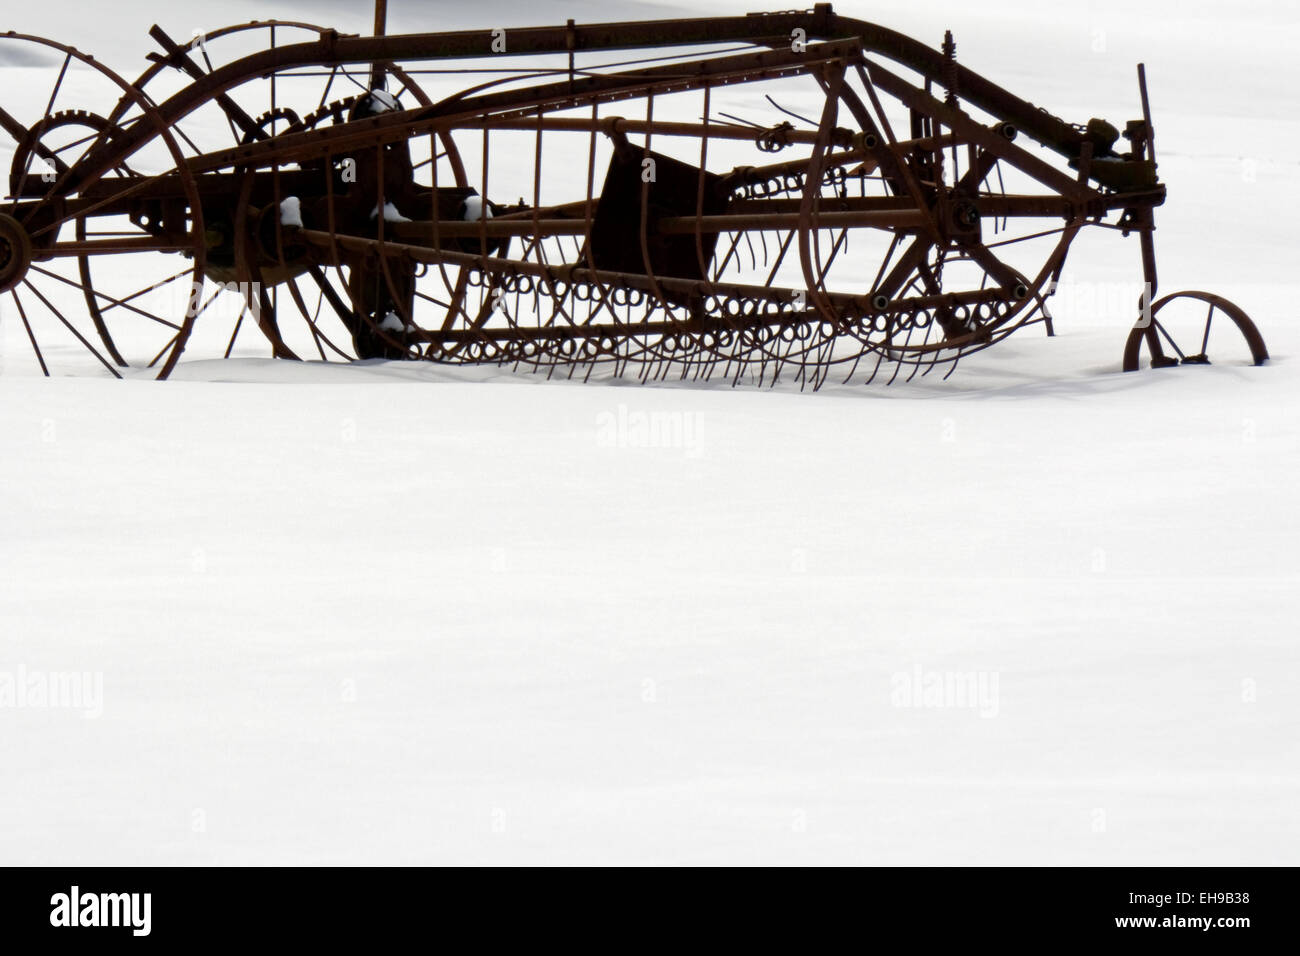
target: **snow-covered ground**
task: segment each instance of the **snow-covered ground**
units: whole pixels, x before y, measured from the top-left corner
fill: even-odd
[[[1162,288],[1208,287],[1237,301],[1257,318],[1274,356],[1270,365],[1118,372],[1129,314],[1098,292],[1137,278],[1137,242],[1106,233],[1076,244],[1054,339],[1029,330],[962,364],[948,381],[822,390],[646,387],[406,365],[186,360],[170,382],[37,375],[20,326],[4,316],[0,407],[0,863],[746,863],[1293,864],[1300,862],[1299,525],[1300,395],[1291,214],[1299,206],[1294,105],[1296,15],[1288,4],[1089,3],[1052,10],[1003,0],[995,4],[836,4],[935,43],[952,26],[964,61],[1068,118],[1136,116],[1132,62],[1147,60],[1169,203],[1158,212]],[[49,707],[3,690],[58,674],[87,674],[81,708]],[[256,16],[304,16],[362,30],[356,4],[257,4]],[[516,22],[596,18],[591,4],[508,7]],[[51,13],[49,4],[13,26],[68,37]],[[396,28],[432,28],[413,11],[396,0]],[[86,23],[71,42],[111,56]],[[142,4],[132,42],[159,14]]]

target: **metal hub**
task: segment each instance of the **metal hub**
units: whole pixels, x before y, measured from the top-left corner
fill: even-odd
[[[22,224],[8,214],[0,214],[0,293],[6,292],[14,288],[24,279],[32,260],[31,241]]]

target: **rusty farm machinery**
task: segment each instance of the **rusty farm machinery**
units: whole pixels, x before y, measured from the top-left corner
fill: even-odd
[[[134,82],[66,44],[14,33],[0,34],[0,61],[11,76],[0,89],[0,161],[8,178],[0,212],[0,306],[29,342],[42,371],[64,361],[97,362],[107,373],[169,376],[181,358],[270,352],[274,357],[346,361],[375,358],[500,365],[583,378],[601,375],[758,383],[893,380],[939,371],[1031,324],[1052,333],[1049,300],[1075,236],[1086,226],[1137,235],[1145,290],[1122,355],[1125,370],[1224,360],[1262,364],[1268,352],[1251,318],[1229,301],[1199,290],[1155,298],[1154,211],[1163,201],[1144,75],[1139,67],[1141,117],[1118,128],[1099,118],[1077,125],[1054,116],[959,64],[950,35],[938,49],[820,5],[808,11],[698,19],[386,35],[384,0],[378,2],[374,36],[350,35],[307,23],[259,21],[177,39],[155,26],[149,66]]]

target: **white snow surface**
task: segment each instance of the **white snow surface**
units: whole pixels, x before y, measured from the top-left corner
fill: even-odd
[[[486,218],[493,218],[493,213],[490,207],[483,200],[481,196],[471,195],[465,199],[464,204],[465,210],[463,218],[466,221],[476,221]]]
[[[385,221],[398,223],[411,221],[409,218],[402,215],[393,202],[386,202],[383,209],[383,216]],[[377,219],[380,212],[378,205],[371,212],[371,219]]]
[[[301,209],[301,200],[297,197],[289,197],[280,203],[281,213],[281,224],[288,227],[302,228],[303,224]]]
[[[1294,100],[1296,23],[1289,5],[1181,3],[1096,3],[1060,12],[1005,0],[989,5],[836,4],[934,42],[952,25],[963,57],[1008,87],[1071,118],[1133,116],[1132,62],[1147,57],[1170,202],[1157,213],[1163,287],[1220,290],[1255,315],[1273,351],[1270,365],[1118,372],[1129,314],[1062,315],[1055,339],[1031,329],[963,363],[947,381],[800,391],[591,382],[415,364],[184,360],[167,384],[140,372],[119,383],[90,371],[40,378],[19,323],[0,317],[0,861],[17,865],[418,863],[1293,864],[1300,862],[1300,652],[1297,647],[1300,332],[1295,321],[1295,241],[1287,211],[1299,207]],[[1068,272],[1100,283],[1137,277],[1137,243],[1108,233],[1078,241]],[[15,677],[57,673],[98,675],[98,708],[19,705]],[[975,706],[925,706],[927,686],[970,677]],[[564,22],[564,5],[530,4],[522,20]]]
[[[400,105],[397,100],[393,95],[382,89],[373,89],[370,93],[371,104],[376,114],[400,109]]]

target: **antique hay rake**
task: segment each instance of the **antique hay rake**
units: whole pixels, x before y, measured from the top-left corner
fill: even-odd
[[[0,91],[0,160],[8,171],[7,197],[0,205],[0,291],[47,375],[52,361],[92,356],[115,376],[134,366],[167,378],[181,357],[244,355],[260,331],[275,357],[420,359],[445,363],[496,363],[553,373],[765,383],[889,380],[941,370],[1031,324],[1053,331],[1047,301],[1061,275],[1072,240],[1086,225],[1138,234],[1146,293],[1123,353],[1123,368],[1207,363],[1209,354],[1261,364],[1268,356],[1258,329],[1239,307],[1207,292],[1183,292],[1155,300],[1154,208],[1163,202],[1144,76],[1138,67],[1143,117],[1119,130],[1099,118],[1073,126],[958,64],[951,35],[938,50],[876,25],[835,15],[826,3],[808,11],[700,19],[384,36],[385,3],[379,0],[374,37],[348,35],[302,22],[253,22],[178,41],[156,26],[150,67],[131,83],[94,58],[53,40],[0,34],[0,62],[12,76]]]

